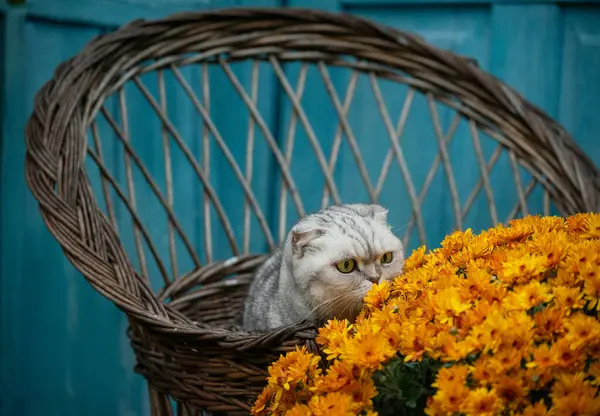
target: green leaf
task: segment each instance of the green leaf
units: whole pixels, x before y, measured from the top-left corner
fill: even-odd
[[[374,407],[381,416],[404,415],[424,415],[427,399],[436,391],[431,386],[442,364],[426,356],[419,362],[404,362],[402,357],[398,357],[392,360],[381,370],[374,375],[374,380],[378,393],[374,400]]]

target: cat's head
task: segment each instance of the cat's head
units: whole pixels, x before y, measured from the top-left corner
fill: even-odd
[[[297,284],[308,296],[317,318],[328,319],[332,317],[354,319],[360,310],[364,296],[374,283],[384,280],[390,280],[401,274],[404,266],[404,248],[401,241],[393,234],[387,222],[388,210],[378,205],[358,204],[348,204],[327,208],[303,218],[291,229],[288,240],[288,248],[291,255],[292,272]]]

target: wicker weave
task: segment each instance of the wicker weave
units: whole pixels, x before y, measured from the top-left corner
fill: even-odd
[[[144,172],[142,163],[126,137],[103,107],[106,97],[122,93],[124,83],[134,84],[146,96],[171,137],[181,148],[185,147],[162,108],[139,79],[143,73],[171,70],[194,101],[205,128],[222,149],[227,143],[217,132],[206,108],[183,79],[178,68],[188,65],[214,65],[223,69],[250,109],[252,129],[261,128],[282,173],[283,184],[300,216],[304,210],[288,165],[291,137],[286,138],[285,148],[276,143],[255,106],[256,91],[246,93],[230,67],[232,61],[255,60],[269,63],[294,107],[293,122],[304,125],[326,180],[323,203],[341,201],[332,174],[337,156],[325,156],[298,99],[301,93],[293,88],[283,72],[281,62],[300,61],[319,68],[341,119],[335,142],[338,146],[344,135],[352,148],[357,141],[346,120],[346,101],[336,96],[326,68],[341,67],[370,78],[381,108],[385,110],[377,84],[378,79],[394,81],[449,107],[468,120],[481,171],[478,191],[483,189],[489,202],[492,222],[498,221],[488,173],[495,160],[483,160],[477,132],[483,132],[500,143],[496,153],[508,152],[513,168],[524,167],[545,190],[547,212],[550,199],[562,214],[599,209],[600,173],[560,126],[505,85],[479,69],[474,62],[433,47],[417,37],[355,17],[308,10],[233,9],[206,13],[181,14],[159,21],[137,21],[91,42],[81,53],[59,67],[54,76],[37,95],[34,112],[26,128],[27,152],[26,169],[27,181],[40,206],[41,215],[69,259],[96,289],[128,315],[131,326],[130,333],[138,364],[136,370],[149,379],[153,414],[173,414],[169,396],[177,400],[180,414],[195,414],[201,409],[247,415],[250,403],[262,389],[267,365],[281,353],[301,343],[316,351],[314,323],[301,323],[267,333],[243,333],[233,326],[240,312],[246,287],[264,256],[248,254],[248,217],[252,213],[260,224],[270,247],[276,244],[249,184],[252,169],[244,171],[233,161],[234,169],[246,195],[244,249],[238,251],[228,219],[210,183],[209,168],[191,156],[195,174],[205,193],[205,212],[213,206],[237,257],[199,267],[174,282],[166,279],[166,287],[157,295],[152,292],[144,264],[137,271],[121,243],[108,190],[112,187],[133,218],[138,246],[149,234],[137,215],[144,206],[121,189],[104,166],[101,148],[87,143],[86,129],[92,129],[94,142],[100,141],[94,122],[102,114],[109,120],[126,152],[125,167],[128,172],[134,165]],[[391,162],[397,162],[407,183],[413,214],[408,227],[418,227],[421,238],[425,232],[420,211],[424,193],[418,194],[411,183],[395,127],[384,117],[392,138],[380,178],[385,178]],[[448,180],[457,227],[461,227],[466,207],[460,207],[446,147],[448,139],[436,125],[440,151],[432,169],[443,165]],[[167,194],[152,186],[168,215],[170,235],[186,236],[172,210],[172,171],[168,170]],[[85,160],[101,166],[104,195],[93,195]],[[526,200],[532,186],[514,181],[519,203],[511,215],[528,213]],[[365,184],[372,200],[377,201],[384,180]],[[281,213],[279,240],[285,230],[285,208]],[[105,199],[107,215],[103,213],[97,200]],[[152,253],[158,258],[174,257],[173,253]],[[358,153],[357,160],[360,172],[365,170]],[[192,253],[196,266],[201,266],[196,253]],[[211,239],[209,226],[205,240]]]

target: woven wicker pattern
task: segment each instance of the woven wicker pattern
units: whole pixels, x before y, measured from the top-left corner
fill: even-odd
[[[247,415],[250,403],[263,387],[266,366],[281,353],[301,343],[316,351],[314,324],[302,323],[270,332],[247,334],[234,328],[252,272],[265,257],[250,253],[253,238],[251,223],[255,221],[267,246],[272,248],[282,239],[289,224],[289,203],[300,216],[306,211],[290,165],[297,139],[295,129],[301,125],[323,176],[322,205],[342,201],[334,173],[342,145],[347,145],[369,200],[378,201],[394,166],[400,172],[396,180],[404,182],[412,210],[404,235],[406,241],[415,229],[421,242],[426,240],[427,228],[421,207],[437,170],[442,166],[451,196],[448,208],[452,210],[455,226],[461,227],[478,194],[484,192],[489,208],[490,224],[529,213],[527,198],[538,184],[544,191],[544,212],[549,212],[551,201],[562,214],[597,210],[600,199],[600,173],[558,124],[496,79],[478,69],[472,61],[432,47],[419,38],[357,18],[307,10],[234,9],[207,13],[188,13],[153,22],[136,21],[114,33],[95,39],[77,56],[60,66],[52,79],[37,95],[34,112],[26,128],[27,149],[26,176],[46,224],[69,258],[95,288],[127,314],[131,324],[130,334],[138,363],[137,370],[149,380],[154,414],[174,414],[168,396],[177,399],[179,414],[195,414],[201,409]],[[360,78],[368,80],[388,136],[385,157],[376,179],[371,179],[348,114]],[[237,160],[211,115],[210,67],[220,68],[248,109],[245,161]],[[134,86],[154,111],[162,129],[165,184],[162,190],[129,138],[127,86]],[[416,95],[426,96],[439,149],[420,190],[415,186],[401,139],[411,105]],[[171,162],[173,151],[182,152],[202,191],[203,253],[198,252],[174,208],[174,183],[178,180]],[[274,233],[251,185],[259,169],[252,155],[260,135],[265,140],[281,178],[280,208]],[[315,133],[302,100],[309,67],[319,73],[339,120],[328,151]],[[271,131],[257,104],[260,70],[267,64],[291,104],[292,114],[281,141]],[[193,106],[202,125],[202,158],[195,154],[168,114],[165,73],[169,72]],[[448,148],[460,120],[466,119],[480,177],[462,204]],[[244,230],[235,230],[214,183],[208,147],[219,148],[243,191]],[[518,202],[507,218],[498,218],[490,172],[502,154],[508,154]],[[139,188],[135,175],[142,178],[166,214],[169,250],[162,252],[149,235],[150,225],[141,218],[146,202],[135,199]],[[127,182],[121,185],[104,159],[99,119],[111,127],[115,141],[123,150],[122,168]],[[397,123],[388,109],[380,81],[409,87]],[[222,229],[234,258],[214,262],[214,223]],[[118,206],[127,210],[133,229],[133,253],[127,252],[120,237],[123,225],[117,219]],[[231,67],[237,61],[253,61],[250,88],[246,88]],[[148,251],[165,283],[158,295],[151,290]],[[350,74],[344,94],[338,94],[330,69],[339,67]],[[177,244],[192,258],[193,270],[179,278]],[[440,103],[457,114],[444,133],[436,105]],[[94,195],[90,179],[89,162],[100,170],[102,191]],[[182,72],[192,65],[202,81],[200,91],[192,86]],[[148,73],[158,73],[158,96],[154,96],[142,79]],[[296,83],[290,80],[284,68],[286,62],[301,62]],[[498,142],[490,158],[484,157],[481,134]],[[106,104],[109,97],[119,105],[116,117]],[[532,180],[524,184],[518,169],[529,171]]]

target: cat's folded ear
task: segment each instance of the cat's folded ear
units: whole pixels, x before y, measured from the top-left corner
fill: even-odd
[[[355,204],[354,206],[356,210],[364,216],[372,218],[384,224],[388,223],[387,222],[387,215],[389,210],[386,208],[377,204]]]
[[[325,233],[325,229],[317,227],[312,227],[310,228],[296,228],[291,230],[291,242],[294,253],[302,253],[305,246],[313,240],[319,236],[323,235]]]
[[[386,208],[376,204],[372,204],[370,205],[372,212],[373,218],[378,221],[384,224],[388,223],[387,222],[387,217],[389,210]]]

